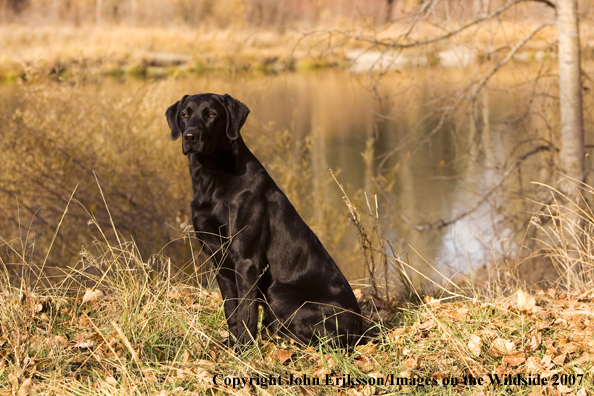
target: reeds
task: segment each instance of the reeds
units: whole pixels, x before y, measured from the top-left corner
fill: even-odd
[[[550,190],[550,202],[542,206],[541,210],[532,216],[531,225],[538,231],[537,236],[538,242],[541,248],[538,253],[548,259],[558,274],[558,279],[553,279],[558,287],[573,292],[583,293],[590,296],[594,289],[594,213],[592,209],[592,199],[594,191],[588,184],[562,176],[562,186],[557,188],[536,183]]]

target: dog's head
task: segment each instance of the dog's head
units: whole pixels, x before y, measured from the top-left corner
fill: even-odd
[[[166,112],[167,121],[171,130],[171,139],[176,140],[182,135],[182,146],[184,154],[192,152],[203,154],[211,154],[228,149],[233,141],[239,138],[241,129],[250,111],[246,105],[226,94],[222,95],[206,93],[190,96],[186,95],[179,101],[168,108]]]

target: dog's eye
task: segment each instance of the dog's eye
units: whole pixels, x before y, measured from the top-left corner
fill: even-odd
[[[186,113],[182,113],[182,117],[184,118],[188,118],[188,114]]]
[[[211,112],[208,113],[208,118],[214,118],[215,114]]]

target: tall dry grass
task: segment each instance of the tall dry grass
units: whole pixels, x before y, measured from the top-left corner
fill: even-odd
[[[84,77],[74,78],[68,83],[46,78],[39,69],[31,67],[23,84],[19,86],[16,110],[2,114],[0,150],[4,153],[0,178],[0,255],[15,280],[24,274],[38,276],[38,268],[44,266],[45,280],[62,277],[66,268],[82,269],[83,261],[79,254],[81,246],[94,252],[94,241],[103,239],[98,229],[105,230],[109,240],[117,242],[117,238],[134,241],[140,256],[147,262],[152,255],[170,257],[174,272],[181,269],[189,273],[202,265],[202,258],[197,258],[199,247],[189,233],[191,190],[187,160],[182,154],[178,143],[170,140],[163,111],[187,90],[185,80],[167,80],[148,84],[107,81],[88,83]],[[290,131],[264,127],[266,133],[253,133],[251,125],[258,120],[253,116],[243,131],[251,147],[339,263],[359,265],[350,252],[353,247],[341,208],[318,198],[326,190],[317,192],[311,169],[311,142],[294,137]],[[330,175],[322,175],[316,179],[330,179]],[[24,262],[35,264],[32,271]]]
[[[543,255],[555,269],[558,276],[554,281],[558,288],[590,295],[594,289],[594,213],[592,209],[593,196],[594,190],[588,184],[574,180],[569,180],[564,183],[571,188],[560,189],[544,185],[543,187],[550,189],[550,203],[543,206],[541,210],[533,215],[530,225],[537,230],[536,238],[541,249],[538,253]]]
[[[418,394],[441,395],[445,392],[502,395],[519,392],[542,392],[585,395],[592,386],[593,363],[591,334],[594,324],[589,318],[594,311],[592,288],[587,282],[585,293],[574,281],[572,290],[554,289],[536,293],[517,288],[512,296],[487,296],[443,289],[441,297],[419,295],[415,305],[405,304],[398,308],[377,296],[357,293],[364,311],[377,333],[372,340],[347,353],[324,346],[302,348],[288,341],[270,339],[263,330],[256,343],[241,355],[223,346],[227,335],[220,293],[193,284],[188,277],[174,276],[168,258],[160,257],[161,270],[155,271],[153,265],[141,257],[134,242],[110,237],[108,231],[99,228],[94,250],[82,249],[80,254],[86,270],[94,268],[94,287],[86,287],[77,281],[80,272],[71,269],[62,283],[48,286],[49,282],[10,284],[5,272],[0,281],[0,394],[105,395],[145,395],[254,394],[384,394],[403,392]],[[226,376],[242,378],[283,378],[283,384],[225,385],[222,381]],[[348,200],[351,218],[364,238],[371,240],[382,235],[375,228],[373,237],[361,223],[361,212]],[[502,382],[508,377],[547,378],[548,384],[516,385]],[[363,248],[394,262],[400,259],[385,251],[376,250],[373,242]],[[323,385],[290,383],[290,377],[319,378]],[[336,383],[348,375],[359,381],[342,385]],[[470,375],[482,379],[482,385],[466,383]],[[561,261],[567,261],[562,249],[553,254]],[[392,376],[394,383],[378,383],[377,379]],[[494,383],[490,375],[500,375],[501,384]],[[582,258],[590,252],[569,250],[570,254],[579,253]],[[548,234],[560,241],[566,237]],[[582,250],[587,245],[573,244]],[[328,375],[331,384],[323,384]]]
[[[102,91],[77,79],[71,84],[52,82],[31,68],[23,88],[23,106],[2,121],[4,169],[1,176],[2,222],[0,297],[0,384],[1,392],[75,395],[86,394],[202,394],[206,391],[254,393],[263,387],[241,389],[213,384],[212,376],[277,376],[304,375],[322,378],[326,375],[376,378],[392,374],[402,378],[432,378],[439,385],[358,385],[346,388],[288,385],[266,388],[266,392],[287,394],[348,392],[360,394],[385,394],[397,391],[439,395],[444,393],[443,378],[458,378],[460,384],[444,389],[471,394],[508,394],[516,389],[509,386],[461,386],[463,375],[492,373],[552,376],[556,374],[586,375],[584,383],[571,388],[574,394],[592,386],[592,304],[591,231],[594,218],[586,205],[559,200],[540,208],[541,219],[537,242],[545,258],[557,264],[560,280],[556,289],[538,293],[527,290],[522,282],[493,285],[486,291],[473,284],[465,286],[445,277],[420,291],[410,280],[416,273],[386,233],[390,226],[383,222],[374,197],[356,194],[343,209],[330,208],[326,215],[337,228],[325,228],[329,242],[352,221],[359,238],[357,260],[368,268],[369,280],[358,295],[369,325],[375,327],[372,343],[359,346],[351,354],[323,347],[305,348],[268,338],[265,332],[242,357],[223,346],[227,333],[220,294],[200,285],[201,275],[210,278],[209,268],[192,259],[200,247],[191,245],[181,223],[190,198],[186,159],[169,139],[162,111],[175,98],[166,81],[138,89],[136,96],[115,91]],[[282,186],[301,208],[312,204],[314,196],[301,193],[312,185],[308,143],[296,142],[288,131],[276,134],[274,139],[253,139],[257,153]],[[553,392],[557,387],[531,387],[524,390]],[[591,195],[591,188],[582,185],[585,197]],[[352,247],[338,253],[354,256]],[[16,270],[37,276],[14,276]],[[54,266],[55,274],[40,270]],[[364,154],[369,161],[374,154],[369,150]],[[191,273],[177,270],[186,265]]]
[[[52,242],[54,256],[48,258],[48,268],[76,266],[79,246],[91,247],[93,238],[99,237],[92,226],[87,224],[91,217],[102,226],[111,225],[102,194],[112,202],[111,214],[120,232],[128,239],[136,240],[142,254],[154,254],[161,247],[183,235],[181,223],[189,223],[183,214],[177,216],[179,211],[187,206],[189,199],[180,174],[184,174],[181,158],[166,146],[168,140],[159,138],[163,126],[159,110],[166,107],[163,95],[163,85],[155,85],[140,97],[113,97],[95,88],[56,83],[39,76],[34,68],[27,73],[28,82],[21,92],[24,105],[11,114],[4,114],[2,133],[3,169],[1,180],[3,258],[6,263],[15,263],[14,271],[20,273],[18,257],[31,257],[37,262]],[[172,242],[171,252],[178,267],[191,262],[188,247],[184,242]],[[54,231],[72,193],[72,200],[55,239]],[[14,244],[11,240],[24,241]]]
[[[317,2],[306,0],[287,4],[268,0],[172,1],[151,0],[137,5],[135,12],[131,8],[135,1],[104,1],[101,21],[97,20],[96,1],[87,0],[78,2],[63,1],[11,0],[0,4],[0,36],[3,46],[0,56],[0,79],[16,80],[23,75],[23,64],[35,63],[43,65],[47,74],[68,76],[83,69],[88,74],[168,75],[193,71],[224,70],[235,72],[251,70],[270,72],[325,66],[347,65],[363,50],[372,56],[385,48],[365,41],[355,41],[353,37],[366,37],[372,40],[401,40],[406,33],[409,38],[401,42],[414,42],[440,36],[445,29],[454,30],[482,14],[466,1],[442,1],[434,4],[427,20],[422,20],[409,32],[421,4],[406,2],[392,7],[391,17],[387,19],[388,3],[382,0]],[[545,20],[554,20],[554,11],[540,2],[527,2],[515,6],[500,18],[482,22],[450,39],[406,51],[406,56],[421,57],[431,65],[439,63],[438,51],[452,51],[448,56],[455,58],[468,50],[477,62],[501,60],[507,51]],[[524,46],[515,58],[523,62],[554,55],[556,51],[556,31],[552,28],[540,32]],[[581,33],[584,56],[590,57],[592,37],[590,2],[581,2],[582,20]],[[26,4],[19,12],[10,11],[13,2]],[[490,2],[492,11],[506,2]],[[321,33],[303,38],[307,32]]]

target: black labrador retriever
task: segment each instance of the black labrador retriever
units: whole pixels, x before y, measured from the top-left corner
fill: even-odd
[[[348,282],[314,233],[301,218],[292,204],[243,141],[240,131],[250,111],[247,106],[230,96],[207,93],[184,97],[167,109],[166,114],[173,141],[182,136],[183,153],[188,156],[193,189],[192,218],[195,231],[215,261],[216,278],[222,294],[227,322],[231,333],[239,345],[246,346],[257,337],[258,305],[264,308],[263,324],[272,332],[293,338],[306,344],[319,342],[322,337],[336,345],[353,346],[362,334],[362,323],[359,306]],[[230,336],[229,343],[233,345],[234,341]]]

